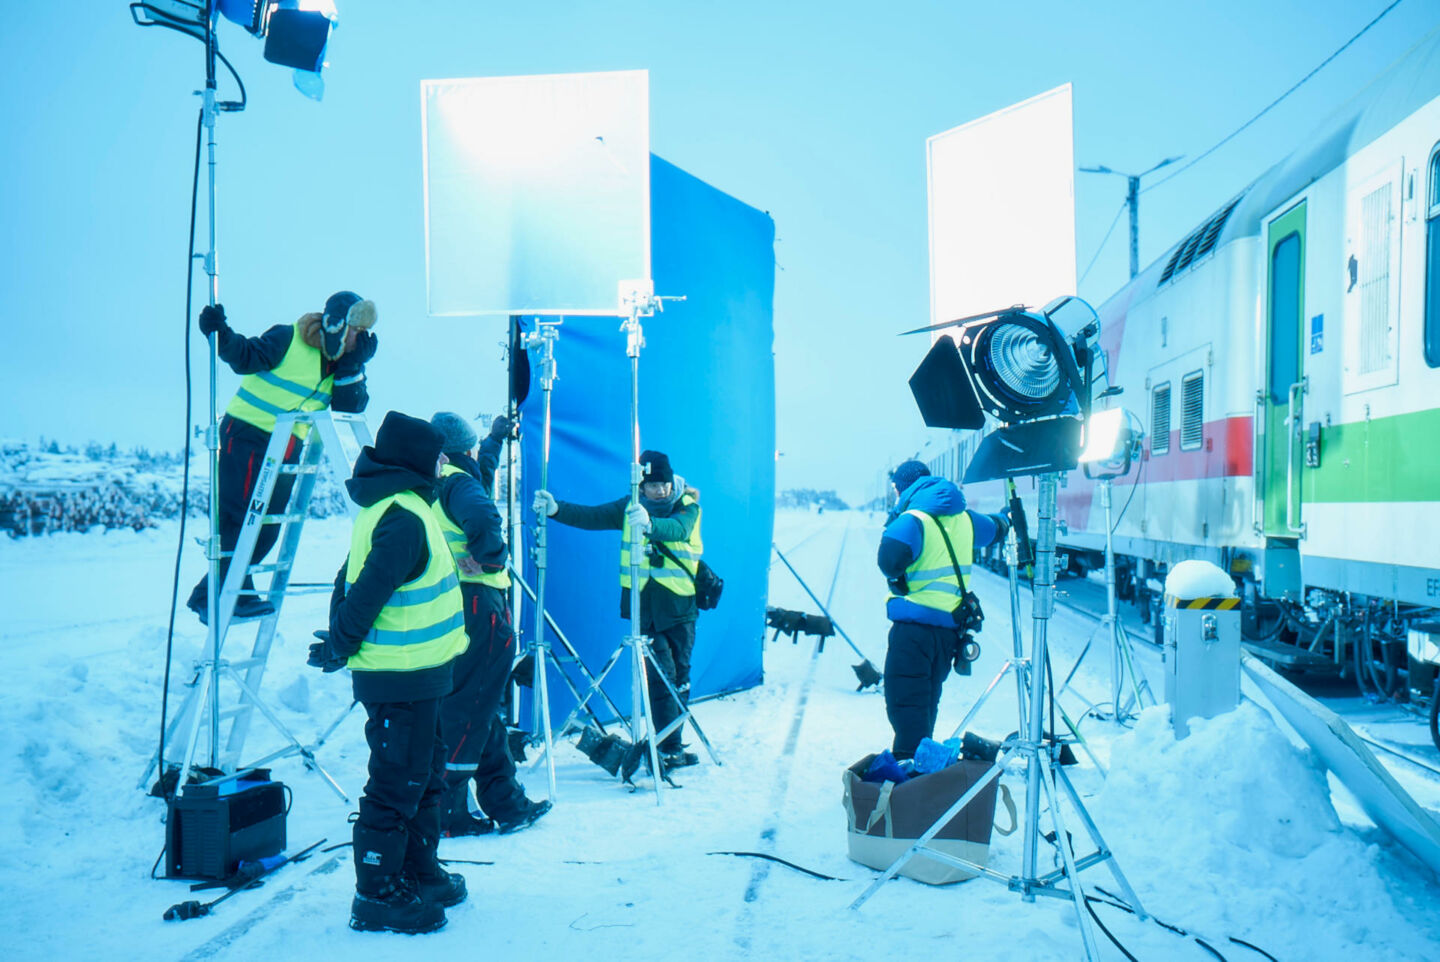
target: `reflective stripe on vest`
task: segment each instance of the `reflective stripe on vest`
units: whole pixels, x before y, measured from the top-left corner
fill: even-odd
[[[639,569],[642,590],[648,580],[653,579],[676,595],[692,597],[695,593],[694,576],[697,572],[699,561],[703,553],[699,508],[688,541],[664,542],[665,547],[683,564],[683,568],[653,547],[648,547],[647,556],[643,557]],[[620,550],[620,580],[622,588],[630,589],[630,526],[627,519],[622,528],[622,538]],[[682,495],[679,504],[685,506],[697,503],[690,495]],[[655,566],[651,564],[652,557],[662,561],[661,565]]]
[[[227,406],[226,413],[270,433],[275,429],[277,415],[294,411],[320,411],[329,407],[333,385],[333,375],[321,377],[322,364],[320,351],[304,342],[299,325],[292,325],[292,339],[281,362],[272,370],[246,375],[235,395]],[[296,425],[295,435],[303,438],[308,432],[309,425]]]
[[[423,525],[430,559],[419,577],[397,588],[380,612],[357,653],[347,661],[351,670],[392,671],[415,671],[443,665],[465,650],[469,641],[464,629],[463,602],[455,565],[438,520],[425,500],[410,490],[381,500],[361,510],[354,525],[346,574],[347,592],[359,575],[371,549],[374,529],[392,503],[416,515]]]
[[[449,549],[456,562],[458,579],[463,582],[482,584],[502,590],[510,588],[511,580],[507,570],[503,569],[496,572],[482,572],[477,575],[466,574],[459,566],[461,559],[471,559],[464,531],[447,515],[438,498],[431,506],[437,518]],[[457,474],[469,476],[463,469],[448,463],[442,467],[441,477]]]
[[[973,558],[973,525],[966,511],[936,518],[918,510],[905,512],[917,519],[922,527],[922,547],[918,555],[907,568],[905,573],[909,594],[902,596],[891,594],[891,598],[901,597],[919,605],[945,612],[954,611],[968,586]],[[957,579],[955,569],[937,523],[943,524],[953,547],[963,580]]]

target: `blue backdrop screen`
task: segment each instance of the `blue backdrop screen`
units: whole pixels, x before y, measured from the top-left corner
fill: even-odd
[[[760,685],[768,566],[774,513],[774,374],[773,349],[774,225],[770,217],[652,155],[652,254],[656,294],[685,296],[645,322],[639,373],[641,446],[669,454],[674,472],[699,491],[704,558],[726,581],[719,607],[700,614],[691,678],[694,697]],[[618,319],[581,317],[565,320],[556,348],[557,379],[553,390],[549,487],[558,499],[583,504],[605,503],[629,494],[631,377],[625,337]],[[629,630],[619,616],[619,531],[585,531],[550,523],[546,607],[592,672],[598,674]],[[535,355],[531,356],[534,378],[522,409],[523,506],[528,507],[541,473],[543,400]],[[619,706],[629,712],[631,674],[623,665],[612,672],[604,687]],[[552,721],[567,717],[576,700],[551,672]],[[526,605],[522,642],[533,637],[533,609]],[[528,583],[535,585],[535,567],[527,550],[523,565]],[[526,548],[533,544],[533,522],[526,527]],[[591,705],[605,718],[605,704],[594,698]],[[578,672],[571,676],[583,692],[584,682]]]

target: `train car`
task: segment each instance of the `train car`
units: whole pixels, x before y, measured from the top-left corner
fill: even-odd
[[[1209,559],[1234,575],[1246,598],[1246,632],[1253,650],[1286,669],[1354,672],[1363,686],[1403,698],[1412,687],[1429,698],[1433,667],[1406,661],[1406,642],[1440,643],[1440,638],[1440,341],[1440,34],[1437,30],[1374,82],[1308,140],[1245,188],[1102,305],[1101,339],[1111,382],[1124,393],[1099,403],[1124,405],[1147,431],[1141,458],[1112,486],[1119,589],[1153,614],[1157,584],[1170,564],[1189,558]],[[1076,572],[1101,565],[1106,528],[1097,485],[1075,470],[1060,491],[1061,543]],[[932,459],[938,472],[958,478],[979,440],[974,435],[957,435]],[[978,510],[996,510],[1003,504],[999,483],[967,486],[966,495]]]

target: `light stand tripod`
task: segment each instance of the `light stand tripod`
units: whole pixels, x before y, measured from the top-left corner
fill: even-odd
[[[1144,707],[1144,697],[1148,695],[1151,705],[1158,703],[1147,681],[1136,672],[1132,645],[1118,614],[1113,537],[1112,500],[1113,479],[1107,477],[1099,481],[1100,491],[1105,520],[1105,577],[1107,601],[1107,611],[1096,631],[1108,629],[1111,641],[1111,713],[1107,715],[1069,686],[1092,646],[1095,635],[1094,631],[1056,692],[1057,699],[1069,689],[1085,702],[1090,713],[1099,718],[1111,718],[1118,723],[1134,717],[1134,711]],[[1131,689],[1129,697],[1121,704],[1127,676]]]
[[[1044,731],[1045,673],[1048,622],[1054,610],[1055,548],[1058,474],[1040,475],[1032,655],[1024,670],[1030,675],[1028,716],[1021,697],[1018,708],[1022,732],[1001,751],[994,764],[893,863],[850,907],[857,910],[917,854],[990,878],[1021,894],[1026,902],[1038,895],[1072,900],[1088,961],[1095,962],[1099,957],[1078,872],[1104,861],[1139,919],[1148,917],[1059,762],[1059,743]],[[1026,759],[1026,799],[1021,871],[1012,877],[928,846],[932,839],[990,783],[1001,775],[1009,761],[1017,756]],[[1042,875],[1038,874],[1037,857],[1040,839],[1039,804],[1043,789],[1063,865]],[[1079,859],[1074,856],[1059,804],[1058,782],[1097,850]]]
[[[548,516],[541,511],[537,518],[533,558],[536,569],[535,604],[536,615],[534,633],[528,649],[534,670],[533,732],[540,731],[543,741],[543,753],[547,769],[549,798],[553,801],[557,796],[547,670],[555,656],[545,635],[546,617],[545,601],[547,586],[548,554]],[[560,320],[539,322],[536,332],[525,337],[525,347],[538,349],[540,353],[540,381],[543,395],[542,436],[542,453],[539,482],[540,489],[548,490],[551,431],[551,397],[556,374],[554,347],[559,335]],[[555,668],[565,677],[557,662]]]
[[[716,766],[720,761],[689,707],[660,667],[641,627],[641,574],[644,555],[644,531],[631,524],[628,556],[630,632],[612,654],[598,677],[561,728],[566,731],[598,691],[625,651],[630,651],[632,705],[629,721],[632,744],[645,746],[652,775],[657,805],[661,803],[660,783],[665,777],[660,765],[658,744],[688,721]],[[621,302],[627,313],[621,328],[625,334],[631,374],[631,506],[639,505],[643,470],[640,460],[639,392],[638,361],[644,342],[641,318],[663,308],[663,299],[684,300],[680,298],[657,298],[648,283],[643,285],[622,284]],[[679,709],[676,719],[661,730],[655,727],[647,664],[652,667]]]

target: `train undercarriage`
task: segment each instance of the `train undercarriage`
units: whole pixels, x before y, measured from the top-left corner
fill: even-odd
[[[1324,676],[1353,681],[1359,695],[1375,703],[1393,703],[1428,723],[1431,739],[1440,750],[1440,645],[1440,609],[1312,587],[1302,601],[1265,597],[1253,578],[1237,577],[1237,590],[1242,598],[1241,625],[1245,649],[1291,679]],[[1117,555],[1115,575],[1117,601],[1134,607],[1158,648],[1162,641],[1161,615],[1165,566],[1146,559]],[[1061,578],[1085,578],[1093,571],[1103,571],[1103,554],[1081,549],[1062,550]],[[991,570],[1004,575],[1005,563],[998,549],[985,549],[976,561]]]

